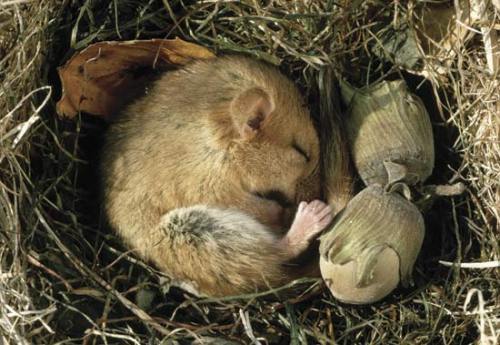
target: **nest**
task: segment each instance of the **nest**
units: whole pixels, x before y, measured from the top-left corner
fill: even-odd
[[[445,13],[452,3],[361,1],[214,1],[192,2],[181,1],[5,0],[0,6],[0,232],[0,343],[118,343],[122,344],[163,343],[333,343],[392,344],[467,343],[496,344],[499,339],[499,252],[498,231],[500,223],[500,141],[498,57],[495,39],[500,8],[486,1],[485,15],[474,21],[450,20],[451,26],[432,24],[425,26],[425,13]],[[95,160],[105,124],[99,120],[82,115],[75,121],[63,121],[56,117],[55,104],[61,93],[56,71],[73,53],[96,41],[160,38],[178,37],[205,46],[218,53],[239,52],[279,65],[282,71],[293,78],[308,97],[314,113],[325,99],[325,76],[337,73],[360,85],[393,75],[405,78],[411,87],[424,100],[431,115],[436,142],[436,166],[429,183],[444,184],[462,181],[467,187],[463,196],[438,199],[426,214],[427,235],[414,274],[415,287],[399,290],[383,301],[369,306],[355,307],[337,303],[319,280],[297,281],[288,286],[256,294],[220,299],[198,299],[158,278],[156,270],[127,252],[121,243],[103,224],[97,201],[98,189],[95,185]],[[413,42],[422,53],[420,60],[409,65],[397,51]],[[433,28],[443,34],[456,27],[461,30],[452,40],[440,41],[429,31]],[[474,16],[474,1],[465,17]],[[402,31],[414,40],[401,37]]]

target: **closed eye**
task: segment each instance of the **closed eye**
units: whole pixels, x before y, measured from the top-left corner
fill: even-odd
[[[278,190],[267,190],[269,191],[259,192],[254,192],[253,194],[258,197],[260,198],[269,200],[277,202],[280,206],[284,208],[288,208],[293,206],[293,202],[282,192]]]
[[[307,162],[310,162],[310,157],[305,150],[301,147],[295,142],[292,143],[292,148],[295,150],[305,158]]]

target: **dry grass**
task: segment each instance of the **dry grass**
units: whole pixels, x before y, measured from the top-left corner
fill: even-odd
[[[480,34],[471,40],[453,47],[457,55],[444,67],[444,74],[427,82],[373,56],[373,47],[379,46],[385,30],[407,24],[413,29],[419,22],[418,11],[408,11],[416,3],[375,1],[247,1],[211,1],[199,2],[147,0],[78,0],[4,0],[0,4],[0,343],[170,344],[200,342],[224,343],[222,339],[236,343],[449,344],[497,344],[500,336],[499,269],[466,264],[500,261],[499,241],[500,209],[499,77],[488,73]],[[468,191],[461,197],[437,200],[426,215],[427,235],[415,274],[415,287],[399,291],[384,301],[371,306],[353,307],[336,303],[319,281],[305,281],[261,294],[216,300],[198,300],[158,279],[154,269],[125,252],[118,239],[102,225],[96,202],[94,165],[98,139],[104,125],[100,121],[84,117],[73,124],[56,119],[54,105],[60,92],[55,71],[73,52],[95,41],[177,36],[202,44],[220,52],[242,52],[270,61],[294,78],[309,98],[314,113],[330,104],[323,97],[330,69],[361,85],[384,76],[403,75],[431,110],[436,139],[437,161],[430,183],[465,182]],[[432,55],[422,61],[431,71],[435,66]],[[489,3],[490,14],[498,21],[499,15]],[[451,267],[440,264],[439,260],[460,263]]]

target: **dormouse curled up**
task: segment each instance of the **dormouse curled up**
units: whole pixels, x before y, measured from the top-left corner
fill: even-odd
[[[101,161],[104,208],[110,224],[136,254],[153,263],[168,275],[191,284],[202,294],[217,296],[249,292],[282,284],[311,272],[293,260],[307,250],[313,239],[332,221],[332,213],[328,205],[320,201],[319,140],[308,110],[302,97],[293,83],[272,66],[252,59],[236,56],[227,56],[192,63],[179,70],[167,72],[154,82],[146,94],[118,113],[107,134]]]

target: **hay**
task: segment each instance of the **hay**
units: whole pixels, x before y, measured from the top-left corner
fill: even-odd
[[[265,343],[456,344],[467,343],[496,344],[499,338],[499,256],[498,231],[500,223],[500,162],[499,77],[489,75],[481,34],[453,47],[456,53],[452,63],[444,66],[444,73],[427,82],[391,65],[373,59],[373,47],[380,43],[385,29],[407,24],[412,28],[418,26],[419,14],[406,2],[308,1],[228,2],[208,1],[189,4],[181,1],[137,0],[114,1],[4,0],[0,5],[0,263],[0,343],[86,343],[125,344],[193,342],[222,343],[222,339],[239,343]],[[104,227],[95,204],[96,192],[93,162],[104,123],[85,117],[73,124],[56,119],[54,103],[61,91],[54,71],[76,50],[96,41],[176,36],[208,46],[218,52],[243,52],[276,64],[296,81],[308,96],[316,114],[330,69],[362,84],[386,75],[401,73],[430,108],[436,137],[437,163],[430,183],[439,184],[462,181],[468,186],[465,196],[437,200],[426,215],[427,235],[415,274],[416,285],[372,306],[352,307],[335,302],[319,281],[304,281],[264,293],[217,300],[197,300],[159,280],[155,270],[127,253],[115,236]],[[432,69],[433,55],[422,61]],[[500,18],[491,3],[489,12]]]

